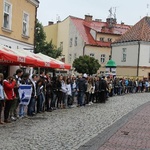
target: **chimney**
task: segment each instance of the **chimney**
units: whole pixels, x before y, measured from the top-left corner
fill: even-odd
[[[102,19],[95,19],[96,22],[102,22]]]
[[[48,21],[48,25],[53,25],[55,23],[52,21]]]
[[[57,23],[60,23],[62,21],[58,20]]]
[[[124,25],[124,22],[121,22],[121,25]]]
[[[92,21],[93,16],[89,15],[85,15],[85,21]]]
[[[114,26],[117,22],[116,18],[107,18],[106,21],[108,23],[108,27],[111,28],[115,27]]]

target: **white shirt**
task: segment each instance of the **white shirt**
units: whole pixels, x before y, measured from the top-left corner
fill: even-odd
[[[71,88],[71,84],[66,84],[67,94],[68,95],[70,95],[71,97],[72,93]]]

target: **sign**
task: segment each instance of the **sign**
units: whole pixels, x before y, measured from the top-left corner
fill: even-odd
[[[32,90],[32,86],[30,85],[20,85],[19,88],[19,94],[20,100],[20,104],[27,105],[29,104],[31,98]]]

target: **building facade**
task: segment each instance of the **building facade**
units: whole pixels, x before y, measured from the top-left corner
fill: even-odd
[[[150,79],[150,17],[145,17],[142,19],[132,27],[129,31],[124,34],[116,41],[112,44],[112,59],[116,62],[117,66],[117,75],[124,76],[138,76]]]
[[[4,45],[10,48],[17,49],[23,49],[34,50],[34,39],[35,23],[36,19],[37,9],[39,5],[39,1],[37,0],[1,0],[0,3],[0,21],[0,44]],[[13,68],[12,66],[11,69]]]
[[[107,18],[106,22],[102,22],[102,20],[98,19],[93,20],[93,16],[87,15],[86,14],[84,19],[83,19],[71,16],[67,17],[66,19],[61,22],[59,21],[55,24],[52,23],[54,22],[49,22],[48,26],[43,27],[46,34],[47,38],[48,42],[52,40],[53,44],[57,46],[57,48],[61,47],[63,51],[62,52],[63,54],[61,59],[65,60],[66,63],[72,64],[74,60],[75,59],[79,57],[79,56],[88,55],[97,59],[101,65],[101,68],[99,69],[99,73],[105,73],[105,66],[110,57],[111,53],[111,43],[115,41],[117,39],[124,33],[131,28],[130,27],[129,25],[121,24],[117,24],[116,19],[112,18]]]

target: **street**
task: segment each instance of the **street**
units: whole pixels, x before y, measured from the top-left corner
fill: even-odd
[[[109,98],[105,104],[94,104],[90,106],[70,108],[68,109],[59,109],[52,112],[46,112],[36,115],[35,117],[29,118],[20,119],[10,124],[5,124],[0,126],[0,149],[3,150],[75,150],[103,131],[106,128],[111,125],[125,115],[139,106],[149,101],[150,93],[139,93],[135,94],[129,94],[121,96],[116,96]]]

